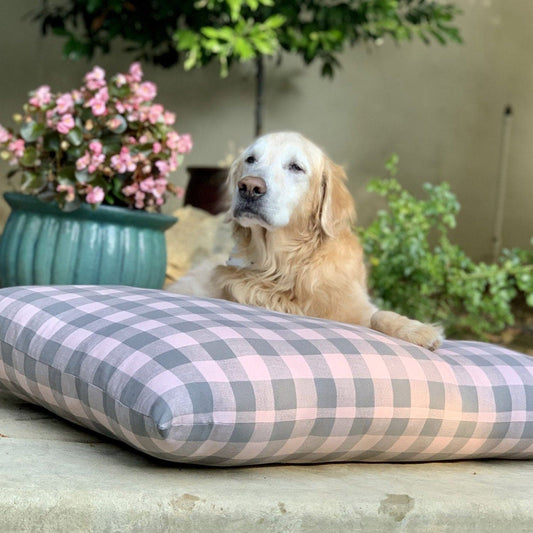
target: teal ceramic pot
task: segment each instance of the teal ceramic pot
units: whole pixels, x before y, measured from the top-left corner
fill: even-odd
[[[18,193],[7,193],[3,195],[12,210],[0,240],[0,282],[3,287],[21,285],[108,284],[125,285],[148,288],[162,288],[164,284],[167,258],[164,232],[178,220],[170,216],[101,205],[97,210],[85,204],[75,211],[68,213],[61,211],[55,203],[45,203],[32,196]]]

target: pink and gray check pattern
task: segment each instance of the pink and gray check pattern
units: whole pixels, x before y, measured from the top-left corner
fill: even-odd
[[[122,287],[57,287],[14,287],[0,290],[0,386],[67,419],[123,441],[151,455],[170,461],[224,466],[254,464],[356,461],[375,462],[403,462],[486,458],[533,459],[533,358],[493,345],[474,342],[448,341],[435,353],[364,328],[317,319],[292,316],[218,300],[187,297],[161,291]]]

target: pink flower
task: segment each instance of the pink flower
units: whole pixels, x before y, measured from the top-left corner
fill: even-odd
[[[163,106],[159,105],[160,104],[155,104],[150,107],[148,113],[148,119],[151,124],[156,124],[161,117],[162,117],[164,109]]]
[[[5,143],[11,140],[12,136],[7,129],[0,125],[0,143]]]
[[[143,209],[144,207],[144,200],[146,196],[146,194],[145,193],[141,191],[137,191],[135,194],[135,207],[138,209]]]
[[[131,81],[135,82],[139,82],[142,80],[143,72],[141,66],[139,62],[135,62],[133,63],[132,63],[129,69],[129,73]]]
[[[174,124],[175,122],[175,118],[176,118],[174,113],[167,111],[165,111],[163,116],[165,124],[170,126]]]
[[[60,121],[57,125],[57,130],[59,133],[66,134],[75,127],[75,123],[73,118],[71,114],[66,114],[62,116]]]
[[[140,182],[139,186],[140,190],[146,193],[152,193],[155,185],[153,177],[149,177]]]
[[[89,173],[93,173],[98,169],[99,165],[103,163],[105,160],[105,156],[102,152],[101,154],[93,154],[91,158],[91,161],[88,167],[88,169]]]
[[[106,123],[107,127],[112,130],[116,130],[120,127],[122,123],[121,119],[117,116],[115,116]]]
[[[165,161],[163,160],[159,160],[155,162],[155,165],[159,171],[160,174],[164,176],[169,175],[167,174],[171,171],[170,170],[169,164]]]
[[[105,195],[104,190],[100,187],[96,187],[88,186],[88,192],[86,198],[87,203],[92,204],[100,204],[104,199]]]
[[[183,187],[176,187],[175,190],[176,195],[178,199],[182,199],[184,197],[185,191]]]
[[[132,172],[136,169],[136,165],[131,156],[130,152],[128,148],[123,146],[121,149],[120,153],[115,155],[111,157],[111,166],[120,173]]]
[[[72,95],[69,93],[65,93],[58,98],[56,102],[56,111],[60,114],[71,113],[74,109],[74,101]]]
[[[173,152],[169,160],[169,166],[170,172],[174,172],[178,167],[179,165],[177,156],[175,152]]]
[[[101,116],[106,114],[107,112],[106,106],[105,102],[101,101],[94,101],[91,107],[92,113],[96,116]]]
[[[168,181],[164,178],[160,177],[161,178],[157,178],[154,182],[154,188],[152,192],[156,198],[161,199],[165,192],[166,192],[167,188]]]
[[[117,87],[121,87],[127,84],[127,80],[125,75],[121,74],[117,74],[114,79],[114,82]]]
[[[109,95],[107,86],[105,86],[99,90],[95,95],[94,98],[105,103],[109,100]]]
[[[85,151],[84,155],[76,160],[76,169],[79,171],[84,170],[90,163],[90,155],[88,151]]]
[[[92,112],[95,116],[99,116],[107,114],[106,104],[109,100],[109,96],[107,86],[105,86],[98,91],[85,105],[87,107],[91,107]]]
[[[122,189],[122,193],[126,196],[133,196],[139,189],[139,187],[137,183],[133,183],[130,185],[126,186]]]
[[[157,86],[152,82],[142,82],[138,87],[135,93],[143,102],[148,102],[154,99],[157,95]]]
[[[75,198],[75,191],[74,186],[70,185],[63,184],[59,184],[56,188],[57,193],[58,192],[64,192],[66,193],[65,200],[68,202],[72,202]]]
[[[38,108],[40,108],[50,103],[52,95],[51,94],[49,85],[43,85],[33,92],[31,97],[29,101],[30,104]]]
[[[23,139],[18,139],[10,142],[8,146],[8,150],[13,153],[13,154],[16,158],[20,158],[24,155],[25,147],[25,143]]]
[[[166,143],[168,147],[172,150],[177,150],[180,137],[177,132],[173,131],[170,131],[167,136]]]
[[[179,137],[179,139],[177,145],[177,149],[180,154],[187,153],[191,151],[193,146],[192,137],[188,134],[184,134]]]
[[[162,148],[161,143],[157,142],[156,141],[153,145],[152,150],[154,154],[157,154],[161,152]]]
[[[89,150],[95,155],[100,155],[102,152],[103,148],[101,142],[97,140],[94,140],[90,142],[89,146]]]
[[[105,78],[105,72],[101,67],[95,66],[92,71],[88,72],[85,76],[84,80],[88,89],[92,91],[97,90],[106,85]]]
[[[83,95],[81,92],[81,91],[74,89],[76,90],[72,90],[71,93],[72,98],[75,103],[82,103],[83,101]]]

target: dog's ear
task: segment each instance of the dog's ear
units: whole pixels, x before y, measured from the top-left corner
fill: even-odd
[[[242,154],[239,154],[234,160],[231,165],[226,180],[226,194],[228,194],[230,199],[230,204],[228,210],[225,215],[224,222],[229,222],[233,219],[232,212],[232,204],[231,199],[233,196],[237,181],[242,177],[243,161]]]
[[[342,167],[334,163],[326,156],[321,179],[321,189],[319,193],[321,198],[318,213],[320,229],[327,235],[331,237],[335,235],[338,231],[355,222],[356,216],[354,201],[345,184],[347,177]]]

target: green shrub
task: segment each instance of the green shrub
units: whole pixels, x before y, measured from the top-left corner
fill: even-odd
[[[522,292],[529,306],[533,306],[533,249],[525,250],[521,249],[505,250],[495,264],[473,262],[458,245],[451,242],[447,233],[455,227],[460,205],[446,182],[439,185],[423,184],[428,198],[420,201],[404,190],[396,179],[398,156],[393,156],[386,166],[390,174],[389,178],[371,180],[367,189],[384,197],[388,205],[388,210],[380,210],[375,220],[366,228],[359,230],[369,267],[369,285],[375,302],[384,309],[391,309],[419,320],[441,322],[449,336],[464,335],[485,339],[487,334],[499,332],[514,322],[511,303]]]

